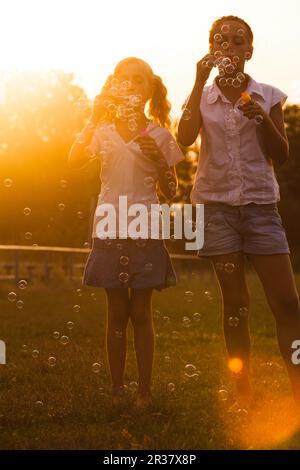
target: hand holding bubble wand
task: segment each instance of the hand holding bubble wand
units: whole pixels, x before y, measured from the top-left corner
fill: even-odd
[[[251,96],[246,91],[241,93],[241,99],[243,104],[242,105],[238,107],[244,114],[248,119],[254,119],[257,124],[260,125],[264,120],[264,112],[260,105],[256,102],[252,100]]]

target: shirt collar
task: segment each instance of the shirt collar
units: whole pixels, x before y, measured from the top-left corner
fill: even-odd
[[[207,100],[208,104],[212,104],[216,102],[219,97],[223,102],[229,102],[223,94],[221,90],[218,86],[216,82],[216,77],[212,84],[210,87],[208,94]],[[251,95],[256,95],[260,97],[265,101],[265,98],[263,89],[262,85],[257,82],[251,77],[249,75],[249,82],[246,91]]]

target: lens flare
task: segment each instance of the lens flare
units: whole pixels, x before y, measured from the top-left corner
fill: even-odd
[[[236,374],[240,373],[242,371],[243,367],[243,362],[240,358],[234,357],[236,358],[231,358],[228,362],[228,367],[230,371]]]

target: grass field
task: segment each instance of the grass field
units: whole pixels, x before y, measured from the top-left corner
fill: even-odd
[[[234,399],[231,379],[226,368],[224,343],[221,333],[220,310],[220,298],[216,281],[191,273],[180,277],[178,287],[154,293],[153,304],[156,332],[156,348],[153,386],[154,408],[143,415],[138,415],[130,405],[121,416],[110,410],[110,384],[105,351],[105,296],[102,290],[85,287],[79,294],[75,291],[80,287],[80,281],[71,283],[58,278],[47,286],[36,283],[23,290],[7,283],[1,285],[1,339],[5,340],[7,347],[7,365],[0,366],[0,394],[1,398],[0,421],[0,449],[272,449],[300,449],[300,434],[297,430],[287,378],[275,341],[273,318],[265,302],[259,281],[253,273],[248,274],[251,297],[251,322],[253,357],[252,361],[255,408],[251,419],[242,412],[228,412]],[[132,341],[132,335],[130,330],[126,378],[129,402],[133,396],[137,379]],[[18,309],[15,302],[9,302],[7,296],[10,291],[17,292],[17,298],[24,301],[23,308]],[[69,337],[70,341],[65,345],[53,337],[54,330]],[[218,391],[223,383],[228,388],[228,398],[223,402]],[[185,375],[187,364],[195,365],[192,378]],[[194,295],[190,303],[185,296],[185,291],[192,291]],[[48,357],[56,357],[55,366],[48,365]],[[100,372],[93,371],[93,363],[101,363]],[[68,330],[68,321],[74,322],[73,328]],[[74,305],[80,305],[80,311],[74,311]],[[39,352],[37,357],[31,357],[34,350]],[[204,293],[209,290],[212,298]],[[183,322],[184,315],[190,319]]]

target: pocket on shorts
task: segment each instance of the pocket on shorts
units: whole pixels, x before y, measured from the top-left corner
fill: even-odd
[[[213,229],[216,226],[225,221],[223,211],[219,208],[214,207],[204,208],[204,229],[207,230]]]

